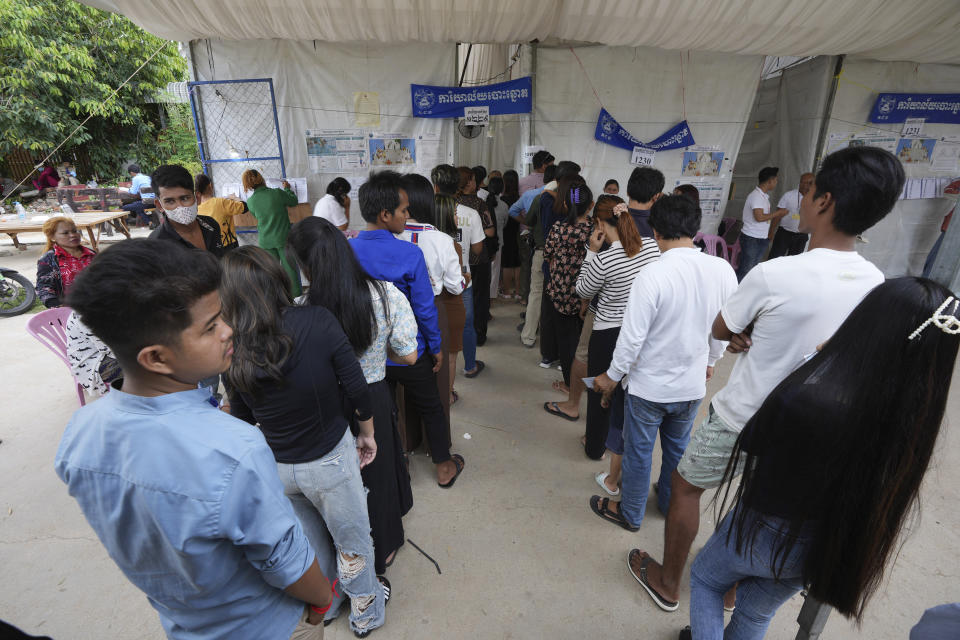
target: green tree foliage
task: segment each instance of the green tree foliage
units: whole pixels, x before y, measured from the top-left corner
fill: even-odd
[[[192,124],[180,105],[170,105],[170,126],[177,131],[159,131],[159,105],[149,103],[169,82],[185,80],[186,63],[173,42],[167,42],[145,32],[124,17],[95,9],[71,0],[0,0],[0,155],[18,146],[40,153],[51,151],[90,114],[94,116],[68,141],[64,151],[85,143],[92,159],[94,172],[103,178],[121,175],[123,161],[132,157],[146,165],[169,154],[197,161]],[[165,42],[166,46],[112,99],[111,93]]]

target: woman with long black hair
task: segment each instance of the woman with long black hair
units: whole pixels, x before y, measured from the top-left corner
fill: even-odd
[[[377,574],[383,574],[404,542],[402,518],[413,505],[409,474],[398,429],[397,410],[385,376],[388,356],[396,362],[412,366],[417,360],[417,322],[411,307],[405,296],[392,283],[374,280],[363,270],[343,233],[327,220],[311,216],[299,222],[291,229],[288,244],[296,262],[311,282],[304,300],[306,304],[326,308],[338,320],[360,364],[370,391],[377,456],[361,470],[363,484],[368,490],[367,501]]]
[[[384,624],[385,589],[378,583],[373,564],[374,552],[361,469],[378,457],[374,433],[372,397],[353,349],[333,313],[320,306],[294,307],[288,278],[281,263],[263,249],[246,245],[224,255],[220,292],[223,316],[234,331],[234,357],[226,373],[231,399],[231,414],[260,428],[277,461],[277,470],[286,492],[315,549],[329,547],[328,534],[337,548],[336,568],[342,590],[351,600],[350,625],[360,637]],[[341,392],[350,400],[360,433],[355,439],[344,416]],[[327,616],[335,616],[340,604],[336,601]]]
[[[930,280],[909,277],[886,281],[868,294],[820,351],[777,386],[740,434],[726,471],[727,488],[720,509],[727,505],[732,481],[741,465],[745,470],[734,496],[734,505],[691,566],[691,630],[693,639],[761,639],[778,607],[804,587],[812,597],[859,621],[883,577],[884,567],[900,541],[902,527],[913,509],[940,430],[960,340],[957,301],[948,289]],[[735,613],[724,631],[723,595],[735,582],[738,586]]]

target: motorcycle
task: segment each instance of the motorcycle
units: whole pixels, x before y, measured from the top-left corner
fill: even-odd
[[[33,283],[27,278],[14,270],[0,266],[0,317],[7,317],[21,314],[32,308],[36,299],[36,293]]]

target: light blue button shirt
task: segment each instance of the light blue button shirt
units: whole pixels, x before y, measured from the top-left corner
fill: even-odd
[[[511,217],[517,218],[521,218],[529,208],[536,196],[543,192],[544,187],[542,186],[535,189],[531,189],[523,193],[517,201],[510,207],[508,212]]]
[[[132,178],[131,183],[130,192],[133,194],[140,194],[142,188],[142,193],[152,193],[152,186],[151,177],[142,173],[138,173]]]
[[[191,390],[148,399],[112,390],[102,398],[76,412],[65,431],[54,463],[57,471],[111,557],[128,578],[147,595],[170,639],[289,639],[303,613],[305,605],[281,590],[299,579],[311,565],[315,556],[279,480],[275,459],[259,430],[211,406],[209,390]]]

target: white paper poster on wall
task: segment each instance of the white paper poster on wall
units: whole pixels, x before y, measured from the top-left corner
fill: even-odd
[[[941,138],[934,148],[933,155],[931,159],[931,169],[936,172],[948,172],[955,173],[960,165],[960,136],[950,136]]]
[[[365,127],[370,128],[379,127],[381,122],[379,92],[359,91],[353,94],[354,99],[355,125],[358,127]]]
[[[468,125],[479,126],[485,126],[490,124],[490,115],[489,106],[472,106],[464,108],[464,119]]]
[[[241,183],[236,182],[234,183],[222,183],[217,185],[216,192],[219,197],[228,197],[232,196],[245,201],[252,192],[244,191]],[[308,199],[306,178],[300,178],[288,177],[286,179],[289,184],[292,191],[297,195],[298,203],[308,203]],[[265,183],[268,188],[282,188],[282,178],[264,177]]]
[[[532,164],[533,160],[533,156],[538,152],[545,149],[545,147],[538,145],[524,145],[522,153],[522,164]]]
[[[297,195],[299,204],[308,202],[307,187],[307,183],[306,178],[285,178],[290,185],[291,190]],[[282,178],[273,178],[264,176],[265,181],[267,188],[282,188]]]
[[[368,141],[371,167],[375,169],[380,168],[405,166],[409,167],[417,165],[416,140],[410,133],[374,133]]]
[[[448,159],[444,142],[440,134],[424,134],[417,136],[416,161],[418,167],[426,176],[436,165],[447,163]]]
[[[901,135],[904,137],[918,137],[922,135],[923,127],[925,122],[925,118],[906,118],[902,130]]]
[[[367,139],[362,130],[356,129],[308,129],[306,133],[306,145],[310,169],[316,172],[329,173],[346,172],[364,169],[369,166],[367,155]]]
[[[723,179],[711,178],[695,178],[693,179],[680,179],[675,181],[675,187],[684,184],[689,184],[697,188],[699,195],[701,212],[704,219],[711,218],[718,218],[721,214],[723,210],[725,183]]]

